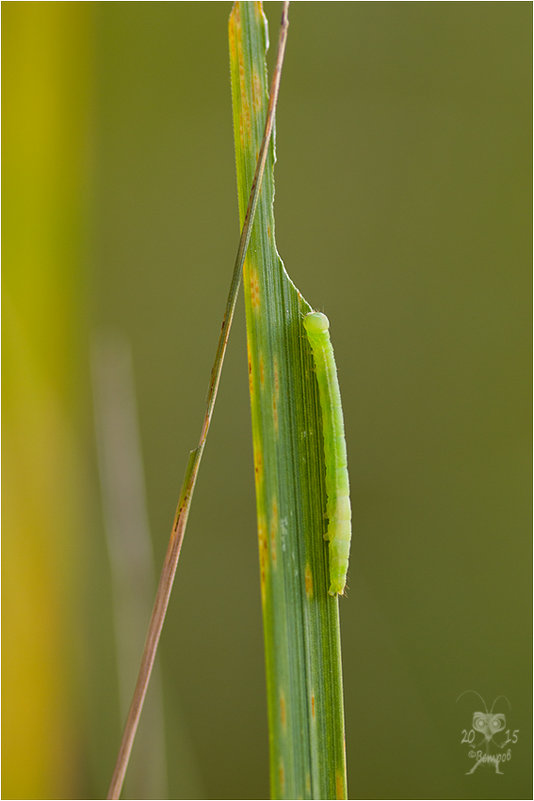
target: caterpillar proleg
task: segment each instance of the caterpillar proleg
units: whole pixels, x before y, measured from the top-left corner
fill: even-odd
[[[329,319],[321,312],[311,312],[304,317],[304,325],[315,363],[322,417],[326,474],[325,479],[327,498],[327,507],[328,527],[324,536],[329,543],[329,564],[330,584],[329,591],[331,595],[342,594],[345,588],[349,557],[351,534],[351,511],[343,414],[337,373],[333,350],[329,334]]]

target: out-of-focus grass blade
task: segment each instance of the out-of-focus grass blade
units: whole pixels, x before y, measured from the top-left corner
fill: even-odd
[[[325,523],[324,460],[319,406],[312,359],[302,325],[302,315],[311,309],[289,278],[275,247],[273,201],[274,145],[272,141],[244,270],[244,282],[258,524],[261,588],[265,640],[272,796],[276,798],[346,798],[346,780],[338,600],[328,595],[327,551],[323,538]],[[263,131],[268,98],[265,55],[268,44],[266,22],[260,3],[235,3],[229,25],[234,128],[240,217],[243,221]]]
[[[150,611],[154,588],[154,565],[149,526],[131,350],[127,339],[118,332],[102,331],[93,337],[91,355],[93,402],[104,524],[110,560],[121,717],[126,718],[130,702],[131,686],[135,682],[138,656],[143,644],[145,621]],[[167,789],[162,683],[157,663],[152,675],[152,689],[145,712],[145,725],[139,733],[137,743],[137,758],[133,760],[125,791],[147,798],[166,797]]]
[[[2,97],[5,113],[2,142],[3,243],[2,300],[3,413],[2,662],[2,797],[7,798],[74,798],[83,796],[87,725],[80,726],[80,699],[89,686],[78,667],[82,643],[83,587],[82,565],[86,563],[89,526],[84,452],[83,347],[87,312],[82,287],[86,287],[83,198],[88,182],[87,134],[92,92],[90,69],[92,12],[91,4],[17,3],[2,5]]]

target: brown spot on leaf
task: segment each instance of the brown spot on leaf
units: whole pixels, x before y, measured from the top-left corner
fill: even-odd
[[[337,770],[336,773],[336,799],[345,799],[345,783],[344,774]]]
[[[251,304],[253,308],[258,309],[260,305],[260,291],[259,282],[256,270],[252,268],[250,270],[250,294]]]
[[[247,337],[247,353],[248,365],[249,385],[249,389],[251,397],[253,396],[254,385],[253,376],[252,354],[251,353],[250,344]]]
[[[305,569],[305,584],[306,594],[309,601],[313,598],[313,589],[314,591],[313,582],[313,578],[311,566],[308,562]]]
[[[232,56],[232,61],[235,57],[235,49],[236,45],[235,36],[235,27],[234,22],[235,18],[231,18],[229,29],[229,46],[230,52]]]
[[[255,448],[254,455],[255,473],[256,487],[262,481],[263,475],[263,459],[261,450]]]
[[[255,68],[253,68],[252,77],[252,101],[254,110],[256,113],[260,111],[262,107],[263,103],[262,92],[262,88],[259,74]]]

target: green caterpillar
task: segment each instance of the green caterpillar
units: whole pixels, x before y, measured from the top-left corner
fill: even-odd
[[[340,392],[333,350],[329,334],[329,319],[321,312],[312,312],[304,316],[304,325],[315,363],[322,416],[326,475],[327,510],[328,524],[325,539],[329,541],[329,563],[330,585],[329,591],[330,595],[343,594],[346,583],[351,537],[351,510],[344,424]]]

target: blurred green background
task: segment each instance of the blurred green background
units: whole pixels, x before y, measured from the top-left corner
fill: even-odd
[[[531,768],[531,516],[531,4],[522,2],[297,3],[290,8],[290,32],[277,121],[277,242],[288,271],[306,298],[330,317],[344,402],[355,522],[348,597],[341,602],[350,798],[529,798]],[[227,42],[228,3],[11,3],[2,4],[3,68],[3,798],[97,798],[106,795],[125,713],[152,602],[155,573],[162,562],[188,452],[198,440],[209,376],[238,239]],[[161,645],[159,676],[150,691],[124,795],[130,798],[267,798],[269,791],[262,635],[243,312],[240,304]],[[519,735],[500,777],[489,764],[466,776],[474,763],[462,738],[481,702],[472,689],[499,712]],[[275,43],[281,4],[265,3]]]

